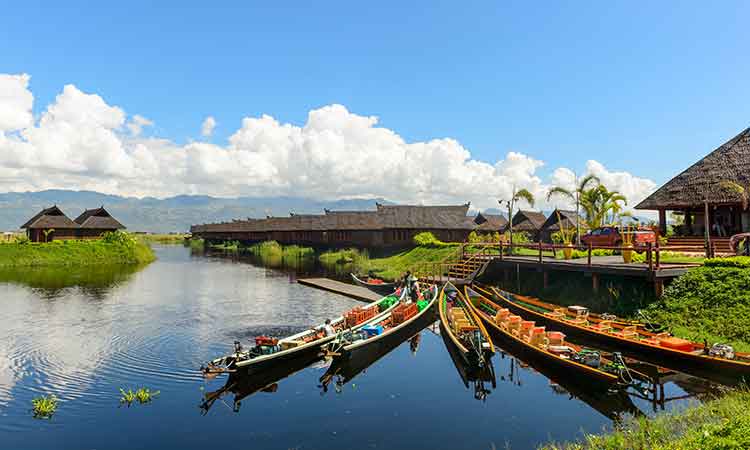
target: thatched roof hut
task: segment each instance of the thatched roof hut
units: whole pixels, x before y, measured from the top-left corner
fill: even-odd
[[[474,223],[478,224],[476,231],[484,233],[493,232],[502,232],[508,223],[508,220],[502,215],[489,214],[480,212],[474,219]]]
[[[66,229],[77,229],[78,225],[64,214],[56,205],[42,210],[21,226],[21,229],[55,229],[59,230]]]
[[[103,207],[92,209],[87,209],[75,219],[75,222],[83,229],[102,231],[114,231],[127,228],[118,221]]]
[[[513,216],[512,223],[513,231],[521,231],[528,232],[534,235],[541,230],[547,218],[543,213],[539,212],[524,210],[520,210]]]
[[[636,209],[653,210],[681,210],[694,207],[700,207],[707,200],[712,205],[740,203],[741,199],[738,193],[724,187],[722,183],[728,181],[733,181],[745,187],[750,186],[750,127],[731,139],[669,181],[635,207]]]
[[[576,229],[578,223],[581,219],[576,216],[576,212],[574,211],[555,209],[546,220],[542,226],[542,230],[552,233],[561,230],[561,225],[567,230]]]

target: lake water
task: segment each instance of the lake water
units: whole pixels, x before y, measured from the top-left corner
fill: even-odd
[[[221,396],[211,396],[227,382],[226,375],[205,381],[198,369],[207,359],[229,352],[234,340],[246,341],[259,334],[284,335],[309,327],[359,304],[351,299],[298,285],[292,272],[264,268],[235,259],[191,255],[188,248],[156,247],[158,261],[142,269],[75,271],[0,272],[0,449],[186,449],[231,448],[276,449],[437,448],[468,449],[533,448],[547,441],[574,439],[612,425],[612,419],[623,413],[653,413],[654,404],[632,395],[587,392],[585,380],[556,383],[509,355],[499,354],[493,360],[498,383],[483,400],[476,400],[473,386],[465,387],[441,337],[430,327],[387,353],[350,379],[340,375],[324,388],[320,380],[328,368],[322,364],[288,373],[270,374],[268,380],[253,380]],[[61,401],[52,420],[34,419],[30,411],[32,397],[54,393]],[[119,389],[143,387],[161,391],[152,403],[127,407],[119,404]],[[689,397],[706,389],[702,383],[682,378],[664,385],[666,397]],[[687,400],[667,401],[666,408],[684,406]],[[199,408],[207,394],[214,401],[207,410]]]

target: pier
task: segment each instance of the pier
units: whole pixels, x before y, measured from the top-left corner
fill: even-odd
[[[345,296],[357,300],[369,303],[379,300],[381,296],[374,292],[366,288],[326,278],[307,278],[305,279],[298,279],[297,282],[305,286],[323,290]]]

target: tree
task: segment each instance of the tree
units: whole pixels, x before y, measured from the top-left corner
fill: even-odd
[[[587,190],[581,194],[581,205],[585,213],[587,223],[590,228],[600,228],[606,221],[610,212],[613,214],[613,221],[616,220],[617,215],[621,212],[624,205],[627,205],[627,200],[625,196],[616,191],[609,191],[604,185],[598,185],[597,187]]]
[[[49,235],[53,233],[55,230],[52,228],[44,230],[43,229],[43,233],[45,237],[45,243],[49,241]]]
[[[513,211],[518,201],[525,200],[533,208],[535,200],[532,193],[526,189],[517,190],[515,185],[513,187],[512,194],[510,200],[499,200],[499,203],[502,207],[503,201],[508,209],[509,240],[510,238],[511,249],[513,242],[513,230],[512,226],[513,218]]]
[[[600,183],[600,179],[596,175],[590,174],[579,180],[576,175],[575,180],[575,189],[571,191],[563,187],[557,186],[551,188],[546,196],[548,201],[555,195],[561,196],[570,200],[576,204],[576,245],[580,247],[580,237],[581,233],[580,226],[580,218],[581,198],[583,193],[587,191],[588,186],[593,184],[597,185]]]

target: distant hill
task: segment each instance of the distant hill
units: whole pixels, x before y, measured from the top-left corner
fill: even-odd
[[[257,197],[223,198],[184,195],[163,199],[147,197],[142,199],[103,194],[89,191],[47,190],[46,191],[17,193],[0,193],[0,230],[16,230],[26,221],[44,207],[56,204],[70,217],[74,218],[85,209],[103,206],[131,231],[168,232],[185,232],[193,224],[221,221],[248,217],[259,218],[268,215],[282,216],[291,213],[323,213],[324,208],[335,209],[360,210],[375,209],[375,202],[391,203],[382,199],[356,199],[332,201],[318,201],[295,197]]]

